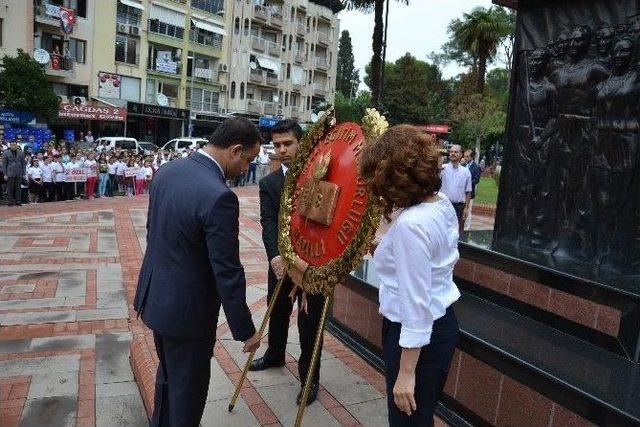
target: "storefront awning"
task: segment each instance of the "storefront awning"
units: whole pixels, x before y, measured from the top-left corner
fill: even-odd
[[[144,10],[144,6],[136,1],[134,0],[119,0],[119,2],[127,6],[141,10]]]
[[[183,13],[175,11],[171,9],[160,6],[153,4],[150,13],[150,19],[156,19],[164,23],[182,28],[184,28],[186,16]]]
[[[91,97],[93,100],[101,103],[111,107],[117,107],[122,108],[122,107],[126,108],[127,106],[127,101],[121,99],[109,98]]]
[[[268,69],[273,71],[277,74],[279,75],[280,73],[280,64],[278,61],[268,58],[260,56],[257,56],[256,59],[258,62],[261,68],[263,68]]]
[[[207,31],[224,36],[228,35],[227,34],[226,31],[222,28],[216,25],[199,19],[193,18],[191,18],[192,21],[196,28],[199,28],[203,30]]]

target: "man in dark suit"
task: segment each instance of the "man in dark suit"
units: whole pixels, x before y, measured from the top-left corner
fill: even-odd
[[[245,274],[239,258],[239,202],[236,194],[227,187],[225,180],[234,178],[246,169],[259,150],[260,138],[257,128],[247,119],[235,118],[223,122],[210,137],[208,144],[189,157],[170,162],[158,170],[151,187],[147,226],[147,247],[140,273],[134,304],[135,309],[144,322],[153,332],[159,363],[156,380],[155,405],[151,426],[197,427],[202,416],[209,386],[210,368],[220,306],[224,309],[233,338],[244,343],[244,351],[248,353],[260,345],[246,300]]]
[[[479,184],[481,177],[482,172],[482,168],[475,161],[475,151],[471,149],[467,149],[464,153],[465,166],[470,170],[472,187],[470,204],[469,205],[467,217],[465,221],[464,229],[467,230],[470,228],[471,222],[471,214],[474,200],[475,196],[475,187]]]
[[[1,168],[6,182],[7,200],[7,204],[10,206],[16,205],[20,206],[22,204],[21,187],[21,182],[24,177],[26,169],[26,160],[24,152],[20,148],[14,139],[10,144],[9,148],[4,151],[2,158],[2,166]]]
[[[302,135],[302,130],[298,123],[293,120],[282,120],[272,128],[271,135],[277,154],[282,166],[259,181],[260,209],[263,240],[269,262],[268,281],[268,300],[271,301],[278,281],[284,274],[284,264],[278,249],[278,222],[281,196],[283,192],[285,176],[289,166],[295,155]],[[287,277],[279,294],[269,321],[268,348],[263,357],[253,361],[250,370],[258,371],[273,367],[280,367],[285,365],[285,355],[290,317],[293,309],[293,302],[289,295],[294,287],[293,282]],[[308,375],[314,343],[324,301],[324,295],[299,295],[298,314],[298,325],[300,337],[301,355],[298,362],[300,379],[303,386]],[[313,375],[313,384],[307,405],[311,403],[318,397],[320,359]],[[297,403],[300,404],[302,389],[297,397]]]

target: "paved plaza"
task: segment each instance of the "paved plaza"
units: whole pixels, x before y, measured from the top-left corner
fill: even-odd
[[[147,355],[131,352],[131,343],[138,335],[142,341],[149,341],[148,331],[135,317],[131,304],[144,248],[147,197],[136,197],[42,204],[0,209],[0,423],[3,427],[24,426],[142,426],[148,424],[144,405],[151,406],[153,376],[134,377],[130,355],[148,372],[156,372],[151,347],[146,347]],[[300,353],[294,312],[291,324],[286,368],[251,373],[234,412],[228,415],[226,408],[246,357],[241,351],[241,344],[232,340],[223,315],[220,319],[208,401],[202,422],[202,426],[292,426],[297,407],[294,402],[299,386],[296,360]],[[327,333],[321,373],[321,390],[318,400],[307,409],[304,424],[312,426],[355,425],[386,426],[386,410],[383,376]],[[248,281],[247,298],[257,325],[266,311],[266,257],[261,240],[257,191],[255,186],[238,189],[241,201],[240,246]]]

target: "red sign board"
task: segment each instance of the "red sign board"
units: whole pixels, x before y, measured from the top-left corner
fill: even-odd
[[[61,103],[59,107],[59,112],[58,116],[61,118],[84,119],[88,120],[107,121],[125,121],[127,113],[126,108],[103,106],[98,107],[90,105],[76,105],[68,103]]]
[[[311,266],[320,266],[343,255],[344,251],[348,247],[358,230],[368,203],[368,195],[364,182],[358,175],[358,160],[365,143],[365,137],[360,127],[353,123],[345,123],[337,126],[313,149],[296,184],[296,192],[293,199],[293,211],[291,215],[291,229],[290,236],[293,248],[297,255]]]
[[[427,132],[429,132],[437,134],[444,134],[449,133],[449,126],[447,125],[435,124],[430,124],[423,127]]]

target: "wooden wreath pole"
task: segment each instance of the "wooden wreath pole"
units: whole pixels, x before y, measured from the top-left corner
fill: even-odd
[[[304,412],[306,408],[315,371],[320,354],[323,335],[329,307],[332,299],[332,295],[328,295],[325,299],[320,321],[317,332],[310,365],[304,387],[301,401],[299,406],[295,423],[295,427],[301,427]]]
[[[270,301],[266,312],[260,327],[258,335],[259,335],[261,341],[269,318],[272,312],[283,284],[286,274],[286,272],[278,282]],[[235,390],[230,403],[228,407],[228,411],[231,412],[234,408],[244,381],[245,380],[249,369],[255,355],[256,350],[251,351],[249,355],[241,376]]]

